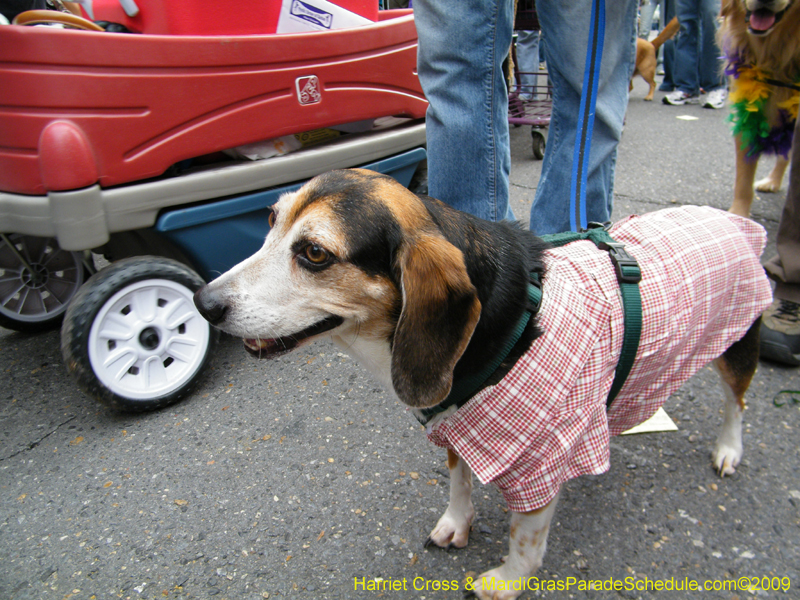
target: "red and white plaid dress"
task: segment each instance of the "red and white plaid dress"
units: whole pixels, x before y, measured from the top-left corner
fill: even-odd
[[[624,336],[623,313],[616,276],[607,252],[599,250],[592,241],[581,241],[548,251],[539,322],[544,332],[501,382],[480,392],[450,417],[433,419],[428,429],[428,438],[439,446],[452,448],[466,461],[481,482],[499,486],[511,510],[521,512],[538,509],[554,498],[563,482],[584,474],[601,474],[609,469],[609,438],[645,421],[691,376],[741,338],[772,299],[771,287],[759,260],[766,241],[765,229],[751,221],[710,207],[681,207],[628,218],[614,225],[610,232],[640,264],[643,325],[636,360],[629,376],[607,414],[606,403]]]

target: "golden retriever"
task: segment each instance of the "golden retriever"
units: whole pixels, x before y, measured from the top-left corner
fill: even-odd
[[[731,77],[731,98],[735,131],[736,165],[734,196],[731,212],[748,217],[754,194],[754,183],[758,159],[762,153],[771,152],[778,154],[776,164],[768,177],[755,183],[755,189],[766,192],[778,191],[789,161],[790,140],[797,113],[797,101],[800,96],[800,0],[723,0],[721,13],[723,21],[718,33],[720,45],[726,55],[728,73]],[[754,98],[759,85],[764,103],[752,103],[745,109],[745,102]],[[765,123],[757,135],[753,135],[758,118]]]

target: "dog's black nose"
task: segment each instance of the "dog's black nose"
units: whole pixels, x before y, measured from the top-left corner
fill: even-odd
[[[213,294],[208,291],[208,286],[204,286],[194,294],[194,303],[201,315],[212,324],[216,324],[222,321],[227,311],[227,306],[216,299]]]

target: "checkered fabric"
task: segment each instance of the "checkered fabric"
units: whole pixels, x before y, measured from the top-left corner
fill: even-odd
[[[428,426],[428,437],[436,445],[452,448],[466,461],[481,482],[499,486],[511,510],[520,512],[538,509],[554,498],[563,482],[583,474],[600,474],[609,469],[609,438],[649,418],[684,381],[742,337],[772,299],[771,286],[758,260],[767,239],[764,229],[752,221],[707,207],[682,207],[629,218],[614,225],[609,232],[638,260],[642,271],[643,326],[636,361],[627,380],[607,414],[606,401],[622,344],[623,314],[617,280],[607,252],[599,250],[591,241],[581,241],[548,251],[539,322],[544,332],[501,382],[482,391],[452,415],[434,418]]]

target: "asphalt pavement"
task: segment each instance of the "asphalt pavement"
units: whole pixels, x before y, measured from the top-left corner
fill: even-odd
[[[417,422],[351,359],[329,344],[315,344],[273,361],[257,361],[245,353],[239,340],[224,338],[200,387],[189,399],[162,411],[142,415],[114,414],[82,394],[67,375],[60,353],[58,331],[29,336],[0,329],[0,599],[311,598],[460,598],[465,580],[497,565],[507,548],[509,515],[497,490],[477,484],[473,496],[477,512],[468,549],[449,552],[422,546],[448,501],[448,476],[443,452],[429,443]],[[676,431],[614,438],[609,473],[571,481],[562,492],[542,568],[523,598],[799,598],[800,590],[800,405],[776,406],[772,399],[783,389],[800,389],[800,370],[762,362],[747,398],[743,463],[732,477],[717,478],[708,457],[721,419],[721,395],[713,371],[704,368],[671,398],[665,408],[680,429]],[[643,101],[647,86],[637,79],[619,152],[615,192],[615,218],[683,203],[728,207],[732,192],[734,160],[726,110],[667,106]],[[529,127],[512,129],[512,206],[525,221],[542,166],[532,155]],[[774,234],[785,194],[759,194],[752,214],[771,234],[765,259],[774,254]],[[690,585],[690,580],[719,591],[655,591]],[[786,591],[740,591],[743,583],[779,588]]]

